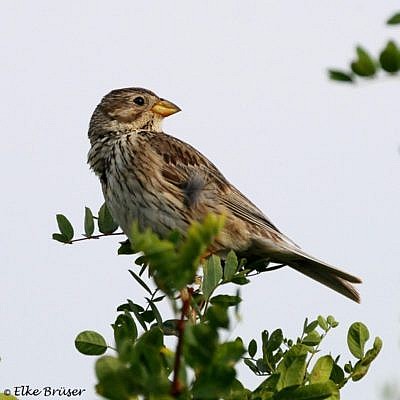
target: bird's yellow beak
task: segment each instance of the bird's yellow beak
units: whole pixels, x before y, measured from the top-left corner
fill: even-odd
[[[164,117],[166,117],[181,111],[181,109],[177,106],[171,102],[163,99],[159,100],[156,104],[155,103],[151,110],[156,113]]]

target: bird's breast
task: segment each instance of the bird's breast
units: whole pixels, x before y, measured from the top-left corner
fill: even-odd
[[[141,229],[150,228],[161,236],[166,236],[172,229],[186,230],[188,221],[183,218],[180,211],[181,202],[175,194],[166,188],[160,172],[161,168],[159,157],[144,146],[140,146],[134,138],[126,137],[115,143],[104,163],[105,167],[102,182],[103,191],[106,202],[113,217],[125,233],[129,235],[132,223],[137,220]]]

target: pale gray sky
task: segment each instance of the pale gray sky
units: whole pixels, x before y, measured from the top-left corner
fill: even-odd
[[[2,194],[0,332],[0,390],[18,385],[83,387],[88,391],[87,399],[94,398],[94,359],[80,355],[73,347],[74,336],[83,329],[96,329],[111,338],[110,324],[116,316],[115,307],[128,297],[140,300],[142,294],[127,273],[130,258],[115,256],[116,240],[111,239],[65,247],[49,239],[56,229],[55,214],[61,211],[80,227],[84,204],[96,209],[103,202],[99,182],[86,166],[88,119],[102,95],[116,87],[143,86],[178,104],[184,111],[166,120],[165,130],[197,147],[215,163],[231,181],[254,201],[281,229],[312,254],[344,268],[363,278],[361,306],[290,270],[258,276],[243,291],[242,320],[233,333],[249,339],[262,330],[282,327],[288,336],[297,336],[305,317],[332,314],[342,323],[323,348],[350,357],[345,348],[347,326],[358,319],[365,322],[373,335],[380,335],[384,341],[384,350],[365,379],[343,390],[343,398],[378,399],[381,386],[389,379],[400,379],[394,367],[399,354],[399,225],[400,183],[398,80],[367,83],[354,88],[328,82],[325,73],[327,66],[345,66],[357,41],[376,52],[388,38],[399,38],[399,29],[384,27],[384,20],[398,8],[398,1],[221,1],[94,1],[80,2],[44,1],[3,1],[0,6],[1,82],[2,91],[0,111],[2,139],[0,163]],[[243,369],[242,378],[252,388],[260,380]]]

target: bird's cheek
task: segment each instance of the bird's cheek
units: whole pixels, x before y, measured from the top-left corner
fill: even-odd
[[[109,113],[110,117],[119,121],[120,122],[132,122],[136,117],[136,113],[131,109],[119,109]]]

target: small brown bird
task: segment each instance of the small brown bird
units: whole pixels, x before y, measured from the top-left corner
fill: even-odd
[[[140,88],[126,88],[112,91],[103,98],[95,110],[90,121],[89,134],[91,146],[88,156],[88,163],[100,179],[106,203],[113,217],[125,233],[129,234],[132,223],[136,220],[142,229],[149,227],[163,238],[174,228],[184,233],[193,220],[201,220],[209,213],[226,214],[226,221],[224,227],[214,244],[212,251],[222,256],[232,249],[239,255],[253,261],[267,260],[271,262],[287,265],[357,302],[361,299],[351,283],[361,283],[360,279],[334,267],[307,254],[288,238],[249,200],[225,178],[212,162],[187,143],[164,133],[161,126],[163,118],[180,111],[179,107],[148,90]]]

